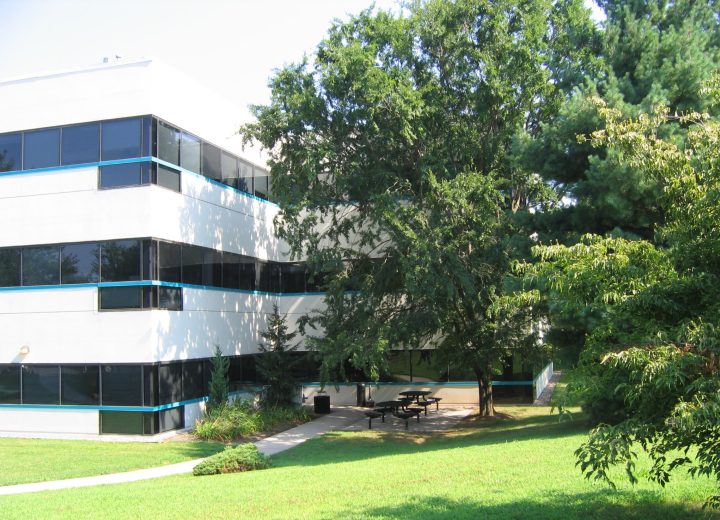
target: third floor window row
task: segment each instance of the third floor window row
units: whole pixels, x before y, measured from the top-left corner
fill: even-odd
[[[250,194],[266,199],[270,199],[270,180],[268,172],[194,135],[173,126],[153,116],[145,116],[96,122],[0,134],[0,172],[27,170],[152,156]]]

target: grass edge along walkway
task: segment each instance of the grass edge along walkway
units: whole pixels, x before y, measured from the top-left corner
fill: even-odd
[[[138,481],[182,474],[192,472],[192,468],[206,458],[199,458],[178,463],[162,466],[108,474],[39,482],[0,486],[0,496],[64,489],[133,482]],[[269,456],[287,450],[313,438],[333,430],[339,429],[364,418],[363,410],[350,407],[334,407],[332,413],[256,442],[254,443],[262,453]]]

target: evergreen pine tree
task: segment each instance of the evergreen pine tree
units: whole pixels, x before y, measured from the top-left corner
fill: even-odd
[[[208,407],[210,410],[226,403],[229,391],[229,381],[228,376],[229,362],[228,358],[223,356],[221,348],[216,344],[211,362],[211,371],[209,387],[209,396]]]
[[[274,303],[272,312],[268,317],[267,330],[260,334],[266,343],[259,344],[259,349],[262,354],[257,360],[257,368],[260,374],[269,386],[266,392],[264,405],[271,406],[291,405],[295,389],[297,385],[291,371],[296,363],[291,353],[298,347],[290,344],[297,334],[296,332],[288,333],[287,316],[279,314],[278,305]]]

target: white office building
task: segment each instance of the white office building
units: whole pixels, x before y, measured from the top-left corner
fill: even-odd
[[[243,356],[255,353],[273,302],[293,321],[322,300],[300,264],[286,261],[286,248],[273,234],[273,221],[279,209],[272,201],[268,172],[257,161],[243,159],[234,121],[222,122],[230,111],[216,95],[170,68],[150,59],[108,63],[88,68],[0,81],[0,418],[0,434],[95,434],[120,433],[152,435],[192,425],[202,410],[207,393],[208,361],[216,344],[231,358],[234,379],[242,379]]]

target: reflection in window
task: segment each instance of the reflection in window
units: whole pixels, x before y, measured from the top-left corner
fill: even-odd
[[[32,169],[56,166],[60,164],[60,128],[53,128],[51,129],[25,132],[24,141],[24,169]]]
[[[0,365],[0,403],[5,404],[20,404],[20,365]]]
[[[183,310],[183,296],[181,288],[169,287],[153,287],[153,289],[157,291],[158,295],[157,302],[157,308],[165,310],[176,310],[178,311]]]
[[[202,142],[202,173],[203,175],[212,179],[220,181],[222,177],[221,170],[221,153],[220,149],[206,142]]]
[[[99,159],[100,127],[99,123],[87,124],[63,127],[62,132],[62,164],[67,165],[97,162]]]
[[[182,400],[187,400],[201,397],[205,394],[204,389],[204,379],[203,381],[204,367],[202,361],[187,361],[182,364],[183,369],[182,384]]]
[[[141,155],[141,119],[136,118],[102,122],[102,152],[101,157],[103,161],[140,157]]]
[[[141,249],[139,240],[121,240],[103,243],[101,250],[101,281],[105,282],[122,281],[134,281],[141,280]]]
[[[201,142],[199,138],[183,132],[181,137],[180,160],[180,166],[188,170],[199,174],[201,170],[201,163],[200,159],[201,155]]]
[[[60,283],[60,250],[59,246],[52,246],[48,247],[40,247],[26,248],[23,250],[22,263],[22,285],[28,286],[45,285],[56,285]]]
[[[70,244],[62,246],[61,251],[61,284],[92,283],[98,282],[99,278],[99,245],[92,243],[85,243],[83,244]]]
[[[82,365],[80,366],[61,366],[61,404],[66,405],[99,405],[99,369],[98,365]]]
[[[150,184],[150,163],[130,163],[126,164],[109,165],[100,167],[100,188],[112,188],[133,186]]]
[[[181,275],[182,249],[180,244],[171,243],[160,241],[158,245],[158,252],[159,280],[171,282],[181,282]]]
[[[0,287],[4,287],[17,286],[21,285],[21,248],[10,248],[8,249],[0,249]]]
[[[159,399],[162,404],[177,402],[182,399],[182,367],[180,363],[173,363],[159,366]]]
[[[305,269],[303,265],[296,263],[287,263],[282,265],[282,292],[287,293],[300,293],[305,292]]]
[[[227,288],[236,289],[240,289],[240,277],[241,255],[225,252],[223,255],[222,273],[223,287]]]
[[[59,404],[59,395],[60,391],[59,384],[59,366],[55,365],[50,366],[36,365],[23,365],[22,370],[22,398],[23,404]]]
[[[181,135],[179,130],[159,120],[158,125],[158,158],[176,165],[180,165],[180,149]]]
[[[245,192],[250,193],[254,193],[253,172],[253,167],[250,165],[241,161],[239,163],[239,176],[238,189]]]
[[[12,134],[8,134],[0,135],[0,172],[13,171],[22,169],[22,133],[14,133]]]
[[[143,309],[143,296],[145,287],[139,286],[133,286],[129,287],[101,287],[99,290],[99,310],[139,309]]]
[[[107,406],[142,406],[142,374],[140,365],[104,365],[102,368],[102,405]]]
[[[155,182],[159,186],[161,186],[177,192],[181,192],[181,177],[179,171],[158,164]]]
[[[270,194],[269,179],[268,173],[261,169],[256,168],[254,172],[255,173],[254,180],[254,189],[255,195],[259,197],[264,199],[268,199]]]
[[[224,152],[222,154],[222,177],[221,181],[226,185],[237,188],[238,186],[238,162],[236,158]]]

